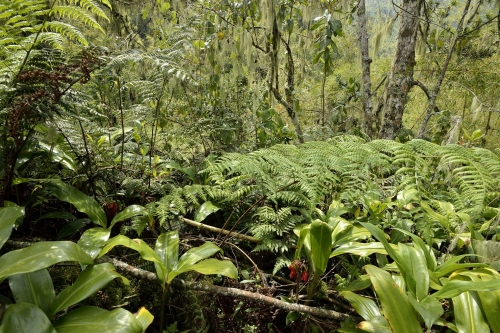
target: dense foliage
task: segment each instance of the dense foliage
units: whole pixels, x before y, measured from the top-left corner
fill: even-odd
[[[0,0],[0,332],[139,332],[500,332],[500,253],[499,238],[500,204],[497,91],[499,1],[371,0],[262,0],[236,1]]]

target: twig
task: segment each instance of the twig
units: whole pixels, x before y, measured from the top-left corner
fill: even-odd
[[[256,243],[260,242],[260,240],[256,238],[238,233],[231,230],[231,231],[226,230],[204,224],[182,217],[182,218],[185,223],[194,227],[202,229],[216,233],[221,233],[233,237],[251,242]]]

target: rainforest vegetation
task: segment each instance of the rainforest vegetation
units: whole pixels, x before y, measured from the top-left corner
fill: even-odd
[[[161,332],[384,332],[500,332],[500,142],[500,0],[0,0],[0,333]]]

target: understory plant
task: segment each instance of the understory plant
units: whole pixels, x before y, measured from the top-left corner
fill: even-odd
[[[195,271],[202,274],[216,274],[226,276],[234,279],[238,279],[238,271],[232,262],[228,260],[219,260],[209,257],[221,251],[219,247],[209,241],[200,246],[191,248],[179,257],[179,238],[178,231],[171,231],[162,234],[157,238],[154,250],[140,239],[131,239],[123,235],[119,235],[109,240],[99,254],[99,258],[117,246],[125,246],[138,252],[142,259],[153,262],[155,266],[157,276],[163,290],[162,297],[162,303],[160,323],[160,328],[163,329],[165,324],[164,321],[165,306],[168,289],[174,278],[183,273],[191,271]]]
[[[9,284],[15,303],[5,296],[1,297],[2,314],[0,318],[0,332],[4,333],[19,332],[45,332],[52,333],[101,331],[99,332],[141,333],[148,327],[152,320],[152,316],[144,307],[135,314],[121,308],[110,311],[91,306],[81,307],[71,311],[66,311],[71,307],[100,290],[115,278],[120,278],[125,284],[129,281],[117,273],[112,265],[107,263],[95,265],[93,259],[76,244],[68,241],[57,241],[55,242],[39,242],[25,248],[8,252],[0,257],[0,282],[9,278]],[[74,283],[56,295],[50,274],[47,268],[55,264],[67,261],[75,261],[80,263],[84,268]],[[16,220],[23,217],[23,208],[15,206],[0,208],[0,248],[9,238]]]

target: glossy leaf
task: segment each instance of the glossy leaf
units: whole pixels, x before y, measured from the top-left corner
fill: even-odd
[[[424,322],[429,330],[434,323],[439,319],[444,312],[443,308],[441,304],[438,300],[434,299],[428,299],[424,302],[418,302],[410,293],[408,296],[410,302],[414,308],[420,315],[424,321]]]
[[[78,244],[82,250],[88,254],[91,258],[95,259],[100,252],[102,248],[106,243],[109,239],[111,231],[108,229],[104,229],[99,227],[97,228],[92,228],[85,231],[79,239]]]
[[[80,218],[82,219],[77,219],[64,226],[58,233],[56,239],[59,240],[72,235],[79,230],[84,227],[90,222],[91,222],[90,219],[86,218]]]
[[[51,318],[58,312],[87,298],[103,288],[112,280],[116,278],[121,278],[126,282],[128,281],[116,272],[114,266],[108,262],[94,266],[87,266],[79,275],[74,284],[60,292],[51,304],[48,314],[49,318]]]
[[[179,253],[179,240],[178,231],[171,231],[166,233],[162,233],[157,239],[155,246],[155,251],[161,259],[162,264],[160,265],[155,263],[157,274],[160,280],[164,283],[166,279],[168,274],[173,270],[177,268],[178,259]]]
[[[182,255],[179,259],[177,267],[177,270],[182,271],[186,271],[185,268],[193,265],[201,260],[205,259],[213,255],[218,252],[222,252],[220,248],[211,242],[207,242],[202,245],[198,247],[192,248]]]
[[[48,309],[55,297],[55,293],[54,288],[50,274],[46,269],[43,269],[38,271],[29,273],[13,275],[9,277],[9,285],[16,303],[21,303],[23,302],[32,304],[38,306],[50,319],[51,317],[48,313]]]
[[[310,246],[309,253],[314,272],[317,276],[322,275],[325,271],[327,266],[331,251],[332,247],[332,229],[327,223],[319,221],[312,221],[310,229]]]
[[[345,291],[340,293],[341,296],[345,298],[363,319],[370,320],[376,317],[381,315],[380,311],[376,303],[371,299],[364,297],[358,295],[349,291]]]
[[[348,253],[364,257],[368,256],[374,253],[387,254],[385,247],[382,243],[378,242],[364,243],[355,242],[351,242],[341,246],[336,249],[330,254],[330,258],[343,254]],[[395,249],[397,249],[397,245],[391,244],[389,245]]]
[[[204,220],[207,216],[220,210],[220,207],[210,201],[206,201],[208,202],[205,202],[199,207],[195,213],[195,215],[194,219],[196,222],[200,222]]]
[[[411,237],[415,248],[419,248],[423,253],[426,259],[427,265],[427,266],[431,271],[435,270],[437,266],[436,259],[433,252],[432,251],[426,243],[419,237],[418,236],[403,229],[395,228],[395,229],[404,234]]]
[[[43,181],[44,187],[50,190],[52,194],[60,200],[73,204],[77,210],[88,215],[92,222],[97,224],[104,228],[107,226],[107,219],[104,211],[98,203],[92,198],[79,191],[74,187],[65,183],[58,179],[49,179]]]
[[[489,327],[483,315],[481,307],[481,303],[476,291],[462,293],[456,297],[452,298],[454,308],[455,324],[459,333],[475,333],[490,332]]]
[[[471,291],[492,291],[500,289],[500,279],[494,279],[494,280],[478,282],[456,280],[452,280],[447,282],[442,289],[429,296],[430,297],[438,299],[455,297],[464,292]]]
[[[124,246],[132,249],[138,252],[143,259],[157,263],[162,264],[161,260],[157,253],[152,249],[143,241],[139,239],[131,239],[123,235],[119,235],[109,240],[99,254],[99,258],[110,251],[113,247],[118,246]]]
[[[10,236],[15,223],[18,218],[24,215],[24,208],[17,206],[12,206],[10,207],[4,207],[0,208],[0,249],[10,237]]]
[[[123,309],[119,308],[112,311],[108,311],[97,307],[82,307],[70,312],[59,319],[54,325],[54,327],[57,331],[57,333],[87,333],[91,332],[122,333],[141,333],[144,331],[140,321],[131,313]]]
[[[418,249],[399,242],[398,247],[398,253],[401,258],[407,265],[407,270],[402,273],[404,279],[407,287],[411,293],[415,296],[419,302],[427,297],[429,288],[429,277],[428,270],[424,254]]]
[[[390,333],[394,332],[391,328],[386,318],[382,316],[378,316],[372,319],[359,323],[357,326],[365,332],[376,333]]]
[[[365,269],[369,275],[373,286],[382,306],[384,315],[390,325],[393,332],[404,333],[421,333],[422,331],[415,312],[406,295],[396,284],[389,273],[381,269],[371,265],[366,265]]]
[[[39,141],[39,147],[47,152],[53,162],[59,163],[68,169],[72,171],[76,171],[77,169],[75,161],[62,149],[57,145],[50,145],[44,142]]]
[[[19,303],[8,306],[3,315],[0,327],[0,333],[57,333],[50,321],[42,310],[38,307],[30,303]]]
[[[37,271],[53,265],[59,262],[70,261],[76,261],[82,264],[93,264],[92,258],[85,253],[78,245],[72,242],[62,241],[54,242],[40,242],[25,248],[9,252],[0,258],[0,281],[11,275],[23,273],[27,273]]]
[[[134,314],[135,316],[141,324],[142,327],[144,331],[151,325],[154,319],[154,316],[144,307],[142,307]]]
[[[124,220],[137,216],[147,216],[151,221],[152,217],[150,214],[147,209],[142,206],[138,205],[132,205],[127,207],[122,211],[115,216],[111,222],[110,225],[109,229],[110,229],[117,223]]]
[[[65,212],[52,212],[45,214],[40,217],[33,222],[37,222],[43,219],[68,219],[72,220],[76,218],[75,217],[73,214]]]
[[[212,258],[210,258],[191,265],[179,265],[179,268],[169,273],[167,282],[169,283],[177,276],[185,272],[191,271],[195,271],[207,275],[211,275],[216,274],[226,276],[234,279],[238,279],[238,272],[236,268],[232,262],[228,260],[219,260]]]

